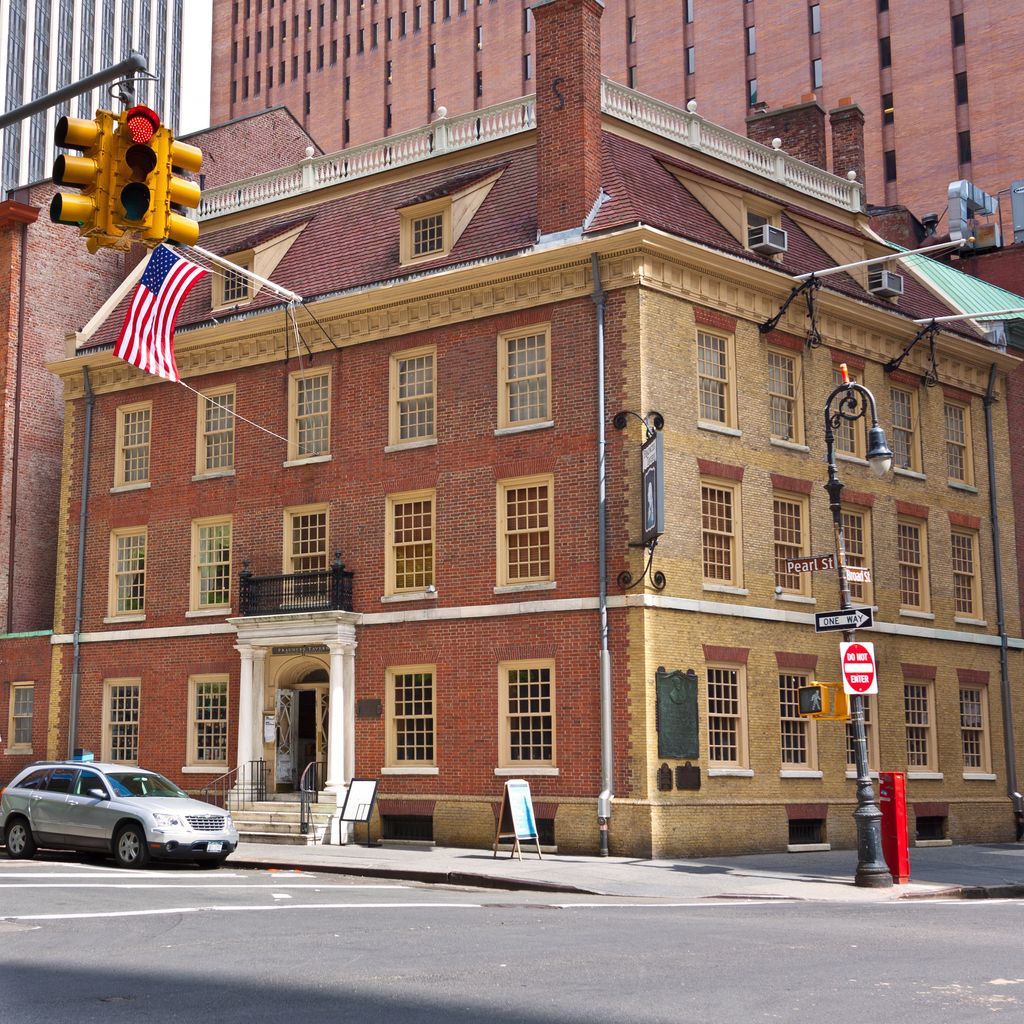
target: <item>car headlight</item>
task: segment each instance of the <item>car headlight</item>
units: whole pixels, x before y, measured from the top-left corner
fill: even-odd
[[[153,819],[156,825],[168,827],[183,827],[183,821],[177,815],[162,813],[153,813]]]

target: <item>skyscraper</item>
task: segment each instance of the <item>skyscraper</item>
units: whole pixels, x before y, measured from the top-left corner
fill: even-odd
[[[0,77],[0,108],[8,111],[115,64],[135,50],[145,55],[153,80],[141,79],[136,82],[136,100],[154,106],[165,122],[176,128],[180,109],[183,0],[0,0],[0,51],[6,58],[6,74]],[[111,100],[104,86],[9,126],[3,133],[0,167],[0,193],[48,177],[54,153],[54,127],[62,115],[91,118],[97,107],[110,107]]]

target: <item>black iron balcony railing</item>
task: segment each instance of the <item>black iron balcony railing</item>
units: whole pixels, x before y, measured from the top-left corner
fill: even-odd
[[[352,611],[352,582],[354,573],[344,569],[338,552],[332,565],[328,569],[268,576],[257,576],[250,571],[248,562],[244,562],[239,581],[239,594],[240,614],[246,616],[335,610]]]

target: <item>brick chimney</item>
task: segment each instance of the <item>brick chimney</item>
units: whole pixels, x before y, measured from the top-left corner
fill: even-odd
[[[827,169],[825,122],[825,112],[813,93],[805,94],[798,105],[750,114],[746,119],[748,137],[757,142],[770,146],[773,138],[782,138],[782,148],[787,154],[823,169]]]
[[[837,175],[843,177],[851,170],[856,172],[856,179],[865,189],[863,193],[865,206],[867,201],[866,196],[864,122],[864,114],[861,108],[849,98],[844,98],[839,101],[840,105],[829,112],[829,116],[832,144],[832,170]]]
[[[531,7],[536,27],[537,201],[538,233],[542,235],[581,227],[599,197],[601,185],[600,21],[604,7],[602,0],[542,0]]]

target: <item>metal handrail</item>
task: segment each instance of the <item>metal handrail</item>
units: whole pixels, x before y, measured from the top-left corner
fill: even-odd
[[[345,569],[337,555],[334,563],[327,569],[294,573],[260,576],[253,574],[246,560],[239,578],[239,597],[240,615],[246,616],[332,610],[352,611],[353,572]]]
[[[200,796],[204,801],[224,808],[229,811],[241,809],[245,803],[267,800],[267,784],[268,772],[266,763],[262,758],[244,763],[214,780],[200,790]]]
[[[325,762],[314,761],[307,764],[301,775],[299,785],[300,807],[300,832],[304,835],[309,833],[312,820],[312,805],[317,803],[319,794],[325,774]]]

